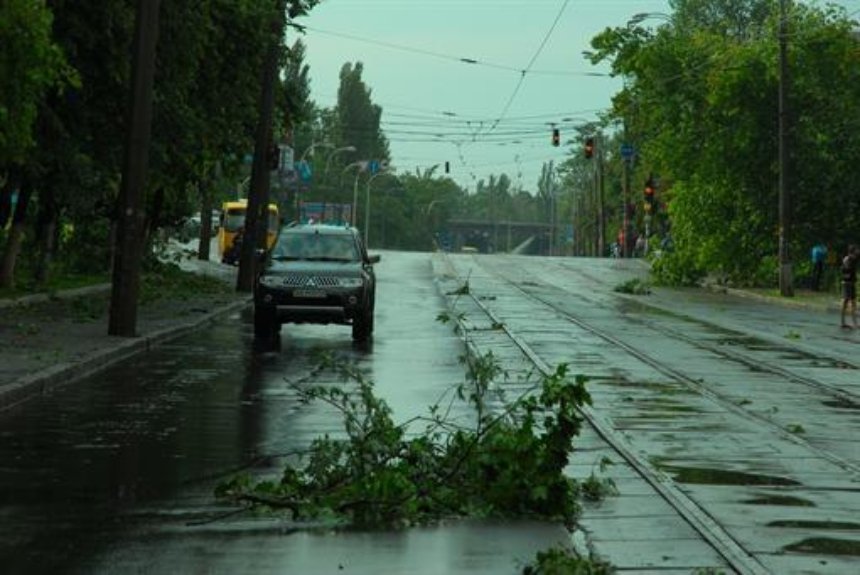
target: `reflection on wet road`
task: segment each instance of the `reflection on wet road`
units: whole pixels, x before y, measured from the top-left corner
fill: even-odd
[[[392,406],[396,419],[404,420],[424,411],[446,387],[462,381],[463,372],[458,360],[463,345],[450,328],[435,321],[444,304],[433,283],[427,254],[390,254],[377,269],[380,277],[375,340],[370,346],[353,346],[348,326],[284,326],[279,348],[264,353],[253,350],[249,312],[237,314],[201,331],[83,381],[22,405],[0,418],[0,562],[3,573],[117,572],[98,558],[103,553],[119,553],[143,530],[167,523],[175,526],[223,512],[214,502],[211,490],[218,481],[241,469],[277,474],[279,457],[308,445],[318,435],[340,431],[340,419],[323,404],[300,405],[291,384],[304,381],[317,365],[317,353],[328,352],[357,363],[376,384],[377,392]],[[214,540],[203,546],[216,553],[219,543]],[[222,572],[237,573],[233,564]],[[316,378],[313,383],[338,383]]]

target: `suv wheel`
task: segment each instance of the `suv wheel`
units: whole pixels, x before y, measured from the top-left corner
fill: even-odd
[[[374,328],[374,318],[373,309],[371,308],[364,311],[353,320],[352,329],[352,338],[356,341],[365,341],[370,338]]]
[[[257,338],[268,339],[273,339],[279,332],[280,326],[275,320],[271,311],[260,307],[254,307],[254,333]]]

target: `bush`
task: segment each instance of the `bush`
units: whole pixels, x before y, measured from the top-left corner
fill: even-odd
[[[359,527],[391,527],[431,521],[447,516],[526,517],[561,521],[571,529],[579,510],[579,485],[563,473],[581,424],[577,409],[590,401],[583,377],[570,378],[564,364],[512,401],[504,401],[501,409],[490,410],[486,400],[497,377],[503,375],[492,354],[465,359],[469,380],[456,388],[453,396],[470,402],[476,410],[475,427],[464,428],[448,418],[449,406],[431,405],[423,433],[407,435],[405,425],[397,426],[386,403],[373,394],[373,384],[354,368],[325,357],[319,369],[333,369],[354,386],[295,388],[305,401],[324,401],[342,413],[346,439],[317,438],[299,460],[287,466],[279,479],[256,481],[247,475],[238,476],[219,486],[217,495],[254,508],[289,510],[295,519],[337,516]]]

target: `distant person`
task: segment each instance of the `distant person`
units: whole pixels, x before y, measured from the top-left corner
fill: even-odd
[[[821,242],[817,242],[812,248],[811,252],[812,268],[811,289],[814,291],[819,291],[821,279],[824,271],[825,264],[827,257],[827,247]]]
[[[638,235],[635,242],[634,252],[637,257],[644,257],[646,254],[646,248],[647,244],[646,239],[644,235]]]
[[[842,293],[843,299],[841,313],[841,327],[847,329],[851,329],[846,320],[846,314],[850,306],[853,328],[857,328],[856,303],[856,282],[858,259],[860,256],[860,251],[856,245],[849,246],[847,255],[843,258],[841,267],[842,287]]]
[[[244,228],[240,227],[236,232],[226,258],[227,262],[232,265],[238,264],[241,256],[241,250],[244,237]]]

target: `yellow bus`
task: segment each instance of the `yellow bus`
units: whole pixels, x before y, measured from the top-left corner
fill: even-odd
[[[247,206],[247,199],[223,202],[222,206],[218,234],[218,246],[219,254],[223,263],[236,263],[231,251],[236,234],[240,229],[244,229]],[[280,225],[279,211],[276,204],[270,203],[268,207],[267,238],[266,244],[269,249],[274,245]]]

